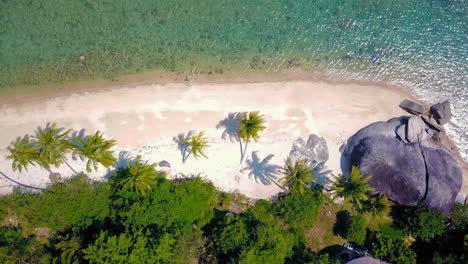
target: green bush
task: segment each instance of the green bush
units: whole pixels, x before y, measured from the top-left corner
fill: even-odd
[[[276,215],[295,228],[302,230],[312,227],[317,220],[320,209],[323,203],[323,196],[320,192],[313,189],[306,189],[303,195],[290,194],[278,200],[274,205],[273,209],[276,213]]]
[[[0,263],[10,264],[19,263],[45,263],[50,261],[50,256],[45,252],[45,248],[34,238],[23,238],[22,233],[22,229],[17,227],[7,227],[3,226],[5,227],[0,227]]]
[[[423,240],[429,240],[437,236],[443,235],[446,231],[445,224],[445,216],[441,213],[428,208],[423,207],[419,207],[415,209],[412,208],[406,209],[405,215],[407,216],[407,224],[406,228],[412,235]]]
[[[19,224],[26,228],[26,232],[30,233],[36,227],[47,227],[52,229],[52,231],[62,231],[69,228],[79,229],[88,226],[97,221],[103,221],[109,214],[109,206],[108,208],[110,188],[108,184],[104,183],[91,183],[86,176],[82,175],[67,180],[62,184],[53,185],[41,194],[15,192],[11,195],[0,198],[1,210],[4,214],[12,214]]]
[[[364,244],[366,237],[366,230],[367,222],[364,216],[359,214],[357,215],[353,215],[351,218],[350,223],[347,229],[347,239],[358,244]]]
[[[248,247],[244,247],[240,254],[239,263],[243,263],[247,264],[254,263],[260,263],[283,264],[287,258],[293,254],[293,249],[295,242],[293,234],[284,230],[283,231],[279,225],[269,225],[259,224],[253,233],[254,239]]]
[[[468,204],[455,203],[453,207],[452,208],[450,215],[451,221],[454,227],[455,228],[461,230],[468,230]]]
[[[221,221],[219,226],[214,228],[213,233],[212,242],[217,250],[221,253],[227,255],[235,255],[239,254],[241,248],[249,243],[249,232],[247,226],[243,217],[235,215],[237,216],[227,216]]]
[[[412,264],[416,263],[416,254],[407,246],[403,240],[399,239],[394,240],[380,232],[377,232],[372,235],[368,244],[372,250],[374,257],[391,262],[392,263]]]

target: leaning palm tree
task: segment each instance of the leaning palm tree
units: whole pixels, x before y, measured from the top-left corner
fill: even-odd
[[[134,161],[128,162],[127,167],[123,168],[118,168],[114,175],[118,185],[123,189],[134,191],[142,195],[146,195],[147,191],[151,189],[156,182],[158,176],[164,176],[165,174],[156,170],[156,164],[149,164],[146,160],[144,163],[139,155]]]
[[[71,142],[68,137],[70,130],[63,131],[57,127],[56,123],[51,124],[47,124],[45,128],[40,127],[36,130],[35,135],[32,142],[37,149],[38,153],[38,163],[45,168],[49,169],[51,165],[58,166],[64,163],[76,174],[77,173],[70,165],[67,161],[66,156],[72,150],[73,146]]]
[[[10,154],[6,156],[7,159],[12,160],[12,168],[15,172],[17,170],[20,172],[27,169],[29,165],[34,165],[34,163],[37,163],[38,157],[38,153],[36,149],[31,142],[30,138],[27,135],[22,138],[19,138],[15,141],[10,144],[7,148]]]
[[[208,143],[206,138],[204,136],[203,132],[199,132],[199,133],[195,135],[191,135],[190,137],[181,139],[183,142],[187,147],[186,155],[182,158],[184,163],[190,155],[191,153],[197,159],[201,156],[208,158],[204,152],[204,150],[208,147]]]
[[[304,194],[305,189],[309,187],[308,182],[315,182],[316,178],[313,176],[312,171],[309,166],[307,159],[303,158],[299,158],[293,165],[293,163],[290,158],[285,160],[285,164],[282,170],[284,177],[280,179],[280,183],[281,183],[283,187],[289,186],[290,192],[294,194]]]
[[[337,197],[344,198],[343,207],[347,207],[350,203],[356,209],[362,209],[362,202],[368,200],[367,193],[374,190],[368,184],[368,183],[372,176],[365,177],[360,173],[359,169],[355,166],[352,167],[350,178],[343,175],[335,176],[335,180],[331,186],[331,190],[334,196],[335,200]]]
[[[240,144],[241,154],[241,158],[240,163],[242,164],[246,153],[248,144],[251,140],[258,141],[259,137],[260,137],[258,133],[266,129],[265,123],[263,115],[260,115],[258,111],[254,112],[244,113],[242,117],[239,121],[240,122],[239,127],[239,136],[238,136]],[[244,144],[244,148],[243,146],[242,142]]]
[[[73,154],[78,155],[83,161],[87,158],[86,167],[87,172],[91,172],[93,169],[97,172],[98,163],[107,168],[115,164],[117,160],[113,155],[111,148],[116,145],[116,140],[108,140],[104,139],[102,134],[99,130],[93,135],[85,137],[81,135],[77,135],[76,140],[77,143],[74,147]]]

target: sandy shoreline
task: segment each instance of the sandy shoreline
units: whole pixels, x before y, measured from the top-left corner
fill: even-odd
[[[338,149],[345,140],[359,129],[373,122],[405,114],[397,105],[405,98],[415,98],[409,93],[402,90],[369,83],[325,81],[313,76],[306,77],[302,72],[268,78],[264,76],[234,77],[223,82],[221,77],[200,77],[195,80],[182,76],[183,80],[170,82],[171,78],[157,82],[149,80],[136,82],[131,80],[116,87],[98,82],[88,86],[80,84],[80,89],[61,89],[32,94],[22,93],[2,94],[0,98],[0,168],[7,174],[22,182],[37,186],[45,186],[49,181],[47,171],[32,167],[26,175],[11,171],[10,162],[5,160],[6,146],[18,136],[33,132],[38,125],[43,126],[48,122],[56,122],[61,126],[77,130],[84,128],[89,134],[97,129],[117,141],[116,154],[124,151],[132,156],[139,155],[152,162],[167,160],[172,166],[173,174],[200,174],[225,191],[239,191],[253,198],[270,198],[281,190],[272,182],[266,182],[252,172],[252,155],[261,160],[270,154],[274,155],[270,162],[273,166],[282,166],[295,140],[299,137],[307,138],[310,133],[318,134],[326,139],[331,157],[326,165],[335,174],[340,173]],[[240,166],[239,161],[240,156],[238,143],[220,138],[223,130],[216,127],[230,112],[259,111],[266,116],[267,128],[259,142],[250,144],[245,162]],[[208,159],[188,159],[186,163],[182,163],[181,156],[173,137],[191,130],[203,131],[207,134],[210,147],[207,151]],[[12,189],[8,182],[1,180],[0,192],[4,193]],[[103,169],[89,175],[95,179],[102,179],[107,172]],[[54,169],[66,177],[72,173],[66,166]],[[77,160],[72,160],[72,166],[82,170],[83,165]],[[466,179],[462,191],[466,193]]]

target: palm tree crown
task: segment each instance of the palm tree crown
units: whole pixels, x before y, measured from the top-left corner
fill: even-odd
[[[73,153],[79,155],[82,160],[87,159],[86,168],[87,172],[91,172],[93,168],[96,172],[98,163],[107,168],[111,166],[115,163],[117,159],[113,155],[113,151],[110,149],[116,145],[116,141],[112,140],[108,140],[104,139],[102,134],[98,130],[94,135],[83,138],[80,134],[76,138],[77,144],[74,149]]]
[[[34,165],[38,158],[38,154],[36,148],[32,144],[28,135],[23,137],[24,138],[20,138],[10,144],[6,149],[11,153],[5,157],[12,161],[12,167],[14,171],[19,170],[17,171],[21,172],[26,169],[26,172],[29,165]]]
[[[33,139],[33,143],[37,148],[39,156],[38,161],[43,167],[48,168],[52,165],[59,166],[64,160],[67,153],[72,150],[72,145],[68,137],[70,130],[64,132],[54,123],[51,125],[47,125],[44,129],[39,126],[37,130]]]
[[[238,135],[241,151],[241,158],[240,163],[242,163],[244,159],[247,149],[248,144],[252,139],[257,142],[260,137],[259,133],[266,129],[265,123],[263,115],[260,115],[259,112],[245,112],[242,117],[239,121],[239,130]],[[244,141],[244,147],[242,147],[242,141]]]
[[[308,165],[307,159],[299,158],[294,164],[289,157],[285,162],[283,169],[283,173],[285,176],[279,181],[282,183],[283,187],[288,186],[292,193],[296,193],[303,194],[305,189],[309,187],[308,182],[315,182],[316,178],[312,175],[312,171]]]
[[[388,212],[388,205],[387,207],[388,200],[385,194],[380,194],[376,197],[371,199],[368,204],[367,210],[372,216],[373,217],[380,217]]]
[[[184,138],[183,141],[189,148],[189,153],[185,159],[192,153],[195,158],[197,159],[201,156],[208,158],[204,152],[204,150],[208,147],[208,143],[206,138],[204,137],[203,132],[199,132],[197,135],[193,135],[188,139]]]
[[[128,190],[137,192],[142,195],[146,195],[147,191],[151,189],[156,182],[158,176],[164,176],[164,173],[158,172],[156,169],[156,164],[149,164],[146,160],[144,163],[139,155],[134,161],[128,162],[128,166],[125,168],[119,168],[114,176],[115,176],[118,183],[122,188]]]
[[[344,202],[343,206],[347,206],[349,202],[357,209],[362,209],[362,202],[368,200],[367,193],[374,190],[368,184],[368,183],[372,176],[365,177],[360,173],[359,169],[355,166],[352,167],[350,178],[343,175],[339,175],[333,183],[331,189],[334,194],[334,198],[339,197],[344,198]]]
[[[267,128],[264,125],[264,119],[263,115],[260,115],[259,112],[251,112],[249,113],[244,113],[239,125],[239,138],[245,141],[246,142],[250,142],[251,139],[258,141],[259,137],[259,133]]]

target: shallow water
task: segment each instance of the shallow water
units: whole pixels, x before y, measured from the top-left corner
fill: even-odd
[[[317,69],[334,78],[382,81],[408,87],[429,103],[450,99],[454,114],[449,129],[465,159],[468,160],[468,4],[463,0],[217,0],[189,0],[81,1],[41,0],[33,1],[19,0],[0,3],[0,84],[35,83],[41,80],[70,79],[82,77],[118,74],[153,68],[171,70],[184,70],[192,68],[217,71],[228,69],[280,71],[289,67]],[[87,63],[84,68],[75,59],[82,54],[86,55]]]

